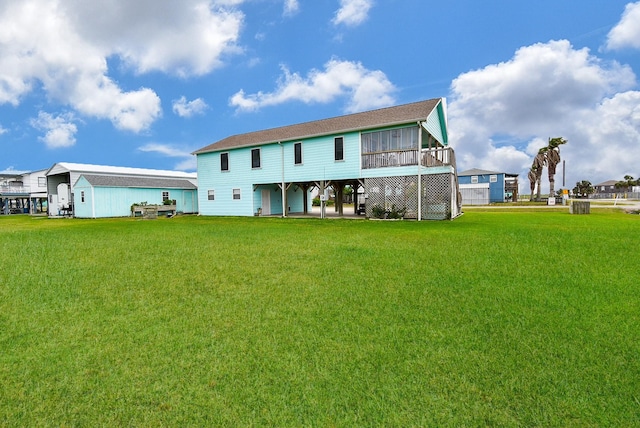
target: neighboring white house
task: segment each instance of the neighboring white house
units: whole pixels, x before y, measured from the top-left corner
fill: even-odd
[[[29,172],[5,171],[0,172],[0,214],[23,213],[28,213],[35,214],[44,210],[46,206],[47,199],[45,170]]]
[[[366,216],[371,217],[382,212],[396,210],[403,212],[405,218],[426,219],[449,219],[460,215],[461,202],[459,196],[454,151],[449,149],[445,99],[438,98],[419,102],[294,125],[231,136],[196,151],[199,178],[198,201],[200,214],[251,216],[258,214],[286,216],[290,213],[307,213],[310,207],[311,188],[317,188],[323,197],[328,187],[334,187],[338,212],[342,213],[341,197],[345,186],[352,186],[355,195],[361,187],[366,198]]]
[[[82,164],[61,162],[55,164],[45,172],[46,178],[50,216],[68,215],[87,218],[127,216],[131,214],[131,205],[136,203],[161,204],[167,199],[176,201],[176,211],[184,213],[197,213],[197,174],[178,171],[174,171]]]

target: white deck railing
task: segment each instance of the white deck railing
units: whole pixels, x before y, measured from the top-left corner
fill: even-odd
[[[405,151],[391,151],[367,154],[362,154],[362,168],[365,169],[418,165],[418,150],[407,150]],[[421,165],[425,167],[435,167],[449,165],[455,165],[455,158],[453,149],[446,147],[432,149],[423,149],[421,152]]]
[[[17,194],[28,194],[31,192],[30,191],[29,187],[21,186],[1,185],[0,188],[0,194],[6,195]]]

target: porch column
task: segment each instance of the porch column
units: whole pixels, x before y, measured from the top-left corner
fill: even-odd
[[[308,183],[303,183],[299,185],[299,186],[303,192],[303,213],[306,214],[308,213],[308,190],[310,186]]]
[[[319,188],[320,204],[320,208],[321,219],[324,219],[326,215],[326,201],[324,200],[325,190],[325,181],[321,179]]]
[[[337,188],[335,184],[334,187],[336,195],[336,205],[335,209],[339,216],[343,216],[343,196],[344,182],[337,182]]]
[[[417,213],[417,221],[421,221],[422,217],[422,188],[421,171],[422,149],[422,123],[418,121],[418,126],[419,130],[418,135],[418,163],[417,167],[418,174],[417,179],[418,199],[417,197],[418,202]]]
[[[358,182],[354,182],[352,185],[353,187],[353,191],[352,196],[354,208],[354,215],[358,215],[358,204],[359,206],[358,195],[359,186]]]

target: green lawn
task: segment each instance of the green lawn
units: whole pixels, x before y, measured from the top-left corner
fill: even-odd
[[[252,218],[179,217],[172,219],[55,220],[17,216],[0,216],[0,426],[471,426],[640,426],[640,270],[637,265],[640,216],[596,208],[590,215],[570,215],[565,211],[472,211],[453,221],[434,222]]]

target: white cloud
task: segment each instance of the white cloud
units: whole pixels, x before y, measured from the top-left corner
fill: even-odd
[[[9,130],[5,128],[0,125],[0,135],[1,135],[5,134],[9,132]]]
[[[292,16],[298,13],[300,7],[299,4],[298,0],[285,0],[284,3],[284,8],[283,15],[286,16]]]
[[[343,24],[349,26],[356,26],[364,22],[368,17],[368,13],[373,4],[373,0],[340,0],[340,7],[336,12],[333,20],[331,21],[336,25]]]
[[[232,8],[243,0],[141,0],[133,2],[126,0],[99,0],[88,2],[81,0],[22,0],[3,2],[0,8],[0,104],[19,105],[23,97],[34,89],[41,86],[51,100],[71,107],[81,114],[112,121],[117,128],[135,132],[143,131],[161,116],[160,99],[154,91],[148,88],[124,90],[108,74],[107,58],[117,56],[128,66],[140,73],[159,71],[180,76],[203,75],[222,65],[222,57],[240,51],[236,44],[244,15]]]
[[[588,179],[594,184],[611,179],[621,179],[627,173],[637,178],[640,174],[640,166],[637,161],[640,157],[640,91],[626,91],[603,99],[591,110],[577,120],[572,131],[573,144],[568,144],[563,150],[567,158],[568,168],[573,169],[578,178],[569,184],[574,185],[578,179]]]
[[[175,170],[192,171],[197,169],[196,157],[191,154],[192,150],[184,150],[171,145],[156,143],[150,143],[138,148],[139,151],[150,153],[156,153],[168,157],[181,159],[175,166]]]
[[[574,49],[568,41],[553,41],[520,48],[511,60],[459,75],[453,82],[449,111],[450,139],[458,155],[458,166],[461,170],[475,167],[520,173],[521,188],[528,190],[527,173],[537,149],[545,145],[549,137],[562,136],[570,141],[562,150],[562,157],[567,163],[567,187],[572,187],[576,180],[588,179],[594,183],[618,177],[624,169],[633,168],[632,161],[640,157],[640,110],[638,106],[639,92],[629,91],[636,86],[635,76],[629,67],[613,62],[605,62],[590,54],[587,49]]]
[[[284,75],[278,81],[276,90],[269,93],[260,92],[248,95],[242,90],[233,95],[230,100],[230,105],[245,111],[257,110],[263,107],[277,105],[292,101],[301,101],[308,104],[315,103],[326,103],[334,101],[336,98],[346,96],[349,100],[344,111],[353,112],[388,106],[394,103],[393,93],[395,88],[382,71],[366,69],[361,63],[332,59],[325,64],[324,70],[311,70],[305,79],[296,73],[291,73],[286,67],[282,67]]]
[[[73,123],[74,119],[73,114],[66,114],[55,116],[55,117],[48,113],[40,111],[37,119],[31,119],[31,125],[35,128],[45,132],[45,136],[38,138],[42,141],[50,148],[59,148],[72,146],[76,143],[75,135],[77,131],[77,126]]]
[[[208,105],[200,98],[187,102],[186,97],[182,96],[179,100],[174,100],[173,105],[173,110],[178,116],[183,117],[191,117],[198,114],[203,114],[208,107]]]
[[[51,99],[72,107],[82,114],[111,120],[116,128],[138,132],[147,128],[160,116],[160,100],[152,90],[144,88],[134,91],[124,92],[107,75],[106,52],[96,45],[89,42],[76,31],[61,2],[51,2],[40,0],[27,0],[11,3],[0,12],[0,103],[19,104],[20,98],[31,90],[34,83],[39,82]]]
[[[238,52],[237,42],[244,17],[242,13],[234,9],[241,1],[186,0],[178,2],[171,0],[138,0],[134,2],[126,0],[97,0],[90,2],[82,0],[59,0],[69,6],[68,10],[73,12],[72,25],[82,37],[103,48],[106,53],[118,55],[139,72],[161,71],[182,76],[203,75],[222,65],[222,57],[227,54]],[[100,10],[100,17],[96,18],[96,10]]]
[[[619,23],[608,33],[606,47],[613,50],[629,47],[637,49],[640,49],[640,2],[626,4],[625,10]]]

